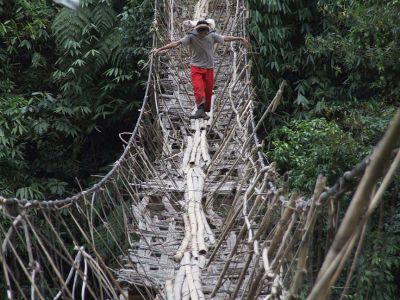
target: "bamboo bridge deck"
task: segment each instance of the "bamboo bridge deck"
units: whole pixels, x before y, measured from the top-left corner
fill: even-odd
[[[245,180],[245,173],[249,171],[247,156],[254,156],[253,150],[256,146],[252,137],[252,96],[247,84],[249,77],[248,72],[241,72],[246,67],[246,57],[242,49],[232,43],[229,47],[219,46],[216,50],[216,76],[211,117],[209,121],[188,119],[194,108],[194,101],[189,72],[189,56],[184,49],[170,52],[160,58],[156,83],[156,110],[163,135],[163,151],[154,164],[154,178],[148,178],[139,184],[138,188],[144,195],[141,202],[132,208],[138,218],[143,217],[138,227],[132,226],[132,236],[140,236],[139,240],[133,243],[126,261],[125,268],[119,271],[118,278],[120,282],[164,286],[167,282],[167,287],[164,293],[170,293],[168,286],[174,278],[174,299],[185,299],[189,296],[209,299],[228,258],[236,242],[239,229],[237,226],[229,230],[228,237],[210,262],[209,258],[215,243],[215,236],[219,236],[224,220],[219,214],[229,211],[235,197],[241,202],[249,184],[245,182],[238,192],[238,185]],[[222,35],[245,35],[243,24],[245,9],[244,3],[239,3],[239,7],[227,7],[225,1],[215,5],[211,15],[204,10],[201,14],[215,19],[217,24],[224,25]],[[245,261],[236,261],[227,269],[224,281],[214,299],[224,299],[233,292],[240,273],[244,270]],[[194,11],[183,10],[168,16],[169,27],[162,32],[164,36],[179,40],[185,33],[182,25],[185,20],[193,18]],[[246,245],[235,253],[236,259],[243,258],[248,251]],[[187,3],[174,3],[175,7],[188,7]],[[174,257],[179,250],[183,254],[181,260]],[[186,248],[181,246],[186,237],[189,243]],[[197,233],[190,230],[194,223],[197,228]],[[243,225],[243,218],[238,218],[237,223]],[[199,234],[199,227],[204,227],[204,233]],[[230,11],[239,15],[225,15]],[[248,275],[243,284],[248,285]],[[200,207],[191,210],[191,205]],[[200,238],[204,241],[191,241]],[[195,249],[203,246],[203,250]],[[254,161],[252,167],[257,167]],[[202,208],[208,206],[207,211]],[[247,143],[246,148],[241,148]]]

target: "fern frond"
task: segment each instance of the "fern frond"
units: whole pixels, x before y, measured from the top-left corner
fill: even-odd
[[[54,20],[52,24],[52,31],[57,43],[61,45],[67,40],[80,40],[83,28],[86,26],[85,18],[79,16],[83,12],[76,12],[72,10],[66,9],[62,9],[57,15]]]
[[[111,61],[113,60],[113,58],[114,52],[118,57],[119,53],[120,52],[115,50],[119,47],[120,47],[121,43],[121,36],[118,30],[112,30],[105,36],[103,36],[103,38],[98,44],[96,48],[100,53],[97,63],[97,67],[100,68],[106,65]]]
[[[115,13],[112,8],[106,5],[99,5],[95,6],[92,12],[92,22],[100,33],[107,31],[113,28],[116,21],[116,17]]]

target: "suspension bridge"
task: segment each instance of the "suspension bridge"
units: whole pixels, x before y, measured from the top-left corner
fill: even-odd
[[[245,49],[235,42],[215,48],[216,69],[213,105],[209,121],[188,119],[194,108],[194,97],[189,78],[189,55],[186,49],[175,50],[150,60],[148,81],[139,119],[121,155],[108,174],[92,187],[66,199],[41,201],[0,197],[1,211],[1,261],[8,299],[298,299],[328,299],[332,288],[349,257],[356,260],[369,218],[379,202],[400,160],[396,145],[400,131],[400,118],[398,113],[386,134],[372,154],[342,176],[335,185],[328,187],[323,176],[317,178],[314,192],[311,198],[289,189],[287,178],[278,174],[274,163],[267,160],[262,151],[263,145],[255,134],[261,124],[279,106],[285,86],[284,81],[266,109],[256,119],[253,113],[256,100],[251,80],[251,66]],[[153,28],[153,47],[185,36],[184,21],[206,17],[215,19],[218,32],[224,35],[246,36],[247,7],[244,0],[205,0],[194,3],[188,0],[156,1]],[[339,219],[340,195],[355,190],[353,199],[344,217]],[[354,268],[354,264],[348,273],[343,298]],[[315,237],[326,241],[324,245],[312,245]]]

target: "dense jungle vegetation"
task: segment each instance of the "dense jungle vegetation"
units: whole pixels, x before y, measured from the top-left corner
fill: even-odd
[[[147,57],[150,36],[149,27],[153,19],[153,9],[150,0],[103,1],[91,0],[81,1],[82,8],[77,12],[55,4],[50,0],[0,0],[0,184],[0,195],[27,198],[63,197],[76,192],[79,186],[75,178],[79,178],[81,186],[86,187],[99,178],[90,175],[104,173],[121,152],[122,146],[118,136],[119,131],[132,131],[143,95],[143,83],[147,78],[142,66]]]
[[[321,173],[327,176],[330,186],[342,174],[364,158],[378,142],[400,103],[400,1],[344,1],[340,0],[304,1],[279,0],[274,1],[248,0],[251,13],[249,28],[253,44],[252,55],[254,63],[254,73],[261,105],[265,105],[275,94],[283,78],[288,82],[281,105],[265,125],[264,133],[266,137],[268,158],[278,162],[281,172],[289,172],[291,188],[296,188],[306,193],[312,191],[317,175]],[[395,181],[385,196],[384,202],[373,217],[361,256],[357,263],[357,270],[351,282],[348,299],[400,299],[400,228],[399,175]],[[345,273],[332,292],[335,299],[341,294],[345,279]],[[351,195],[347,195],[342,201],[344,212]],[[316,240],[316,245],[323,241]],[[314,275],[308,273],[309,279]]]
[[[117,133],[133,129],[143,93],[143,85],[146,79],[146,70],[142,68],[147,59],[151,36],[149,29],[153,18],[152,0],[83,0],[79,12],[57,6],[50,0],[0,0],[0,195],[42,199],[64,197],[75,193],[79,188],[76,177],[84,188],[99,179],[91,175],[105,173],[123,149]],[[260,133],[266,139],[268,159],[277,161],[281,173],[289,172],[291,189],[297,188],[306,194],[311,192],[317,175],[321,173],[327,176],[329,184],[367,155],[377,143],[400,103],[400,1],[320,0],[297,1],[291,0],[248,0],[250,15],[248,28],[252,45],[253,72],[260,106],[265,106],[273,97],[283,78],[288,82],[281,104]],[[369,227],[367,239],[346,299],[400,299],[400,186],[393,183]],[[344,274],[333,291],[337,299],[346,278]],[[342,200],[344,209],[352,195],[346,195]]]

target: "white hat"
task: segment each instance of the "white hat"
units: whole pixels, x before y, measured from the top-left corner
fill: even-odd
[[[211,29],[215,29],[215,21],[212,19],[202,19],[200,20],[187,20],[183,21],[183,24],[185,27],[192,28],[196,27],[198,21],[206,21]]]

